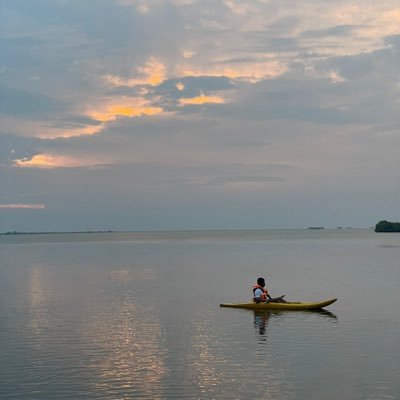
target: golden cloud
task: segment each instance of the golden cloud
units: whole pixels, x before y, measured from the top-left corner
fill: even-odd
[[[96,159],[92,159],[85,157],[75,157],[51,154],[38,154],[31,158],[26,158],[18,159],[14,160],[14,166],[22,168],[39,168],[43,169],[62,168],[87,167],[107,164],[107,160],[105,160],[104,156],[100,156]]]
[[[30,158],[26,158],[18,159],[14,161],[14,165],[18,167],[25,167],[46,168],[52,168],[56,166],[63,166],[65,160],[61,160],[61,159],[48,154],[40,154]]]
[[[202,94],[201,95],[196,97],[190,98],[181,98],[179,101],[179,105],[183,106],[188,105],[198,105],[210,103],[218,104],[222,104],[226,102],[224,100],[222,97],[218,96],[206,96]]]
[[[97,109],[86,112],[88,116],[94,119],[102,122],[106,122],[114,120],[119,117],[134,117],[149,116],[161,113],[163,112],[163,108],[151,106],[149,102],[143,99],[138,98],[134,99],[127,98],[123,99],[119,99],[118,102],[107,104],[102,105]],[[134,103],[131,105],[128,103]]]

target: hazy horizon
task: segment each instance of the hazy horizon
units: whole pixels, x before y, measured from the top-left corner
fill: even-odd
[[[106,229],[102,230],[91,230],[69,231],[16,231],[1,231],[0,235],[47,234],[91,234],[124,233],[154,233],[187,232],[216,232],[253,231],[255,232],[260,231],[274,231],[319,230],[331,231],[336,230],[373,230],[375,226],[361,227],[348,226],[346,227],[336,226],[338,227],[330,226],[323,227],[321,226],[316,227],[314,226],[308,226],[306,227],[290,227],[282,228],[278,227],[272,228],[239,228],[233,229],[217,228],[209,229],[205,228],[201,229],[178,229],[174,230],[166,229],[157,229],[137,230],[133,229],[129,230],[110,230]]]

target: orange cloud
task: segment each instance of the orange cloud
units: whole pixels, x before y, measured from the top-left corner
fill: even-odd
[[[135,104],[131,106],[124,103],[118,103],[110,104],[103,106],[98,110],[93,110],[88,112],[87,115],[94,119],[102,122],[106,122],[114,120],[118,117],[137,117],[153,115],[163,112],[163,109],[159,107],[155,107],[151,106],[148,102],[142,99],[134,99],[133,101]],[[128,99],[127,102],[132,103],[132,99]]]
[[[0,208],[13,209],[44,209],[46,205],[42,204],[26,204],[18,203],[16,204],[0,204]]]
[[[179,100],[179,105],[183,106],[188,105],[198,105],[210,103],[221,104],[225,103],[224,99],[222,97],[216,96],[206,96],[202,94],[200,96],[191,98],[183,98]]]
[[[136,117],[149,116],[161,113],[164,111],[162,108],[153,106],[146,100],[139,98],[134,99],[125,97],[120,97],[117,99],[107,99],[96,105],[92,105],[84,114],[102,123],[95,125],[90,124],[71,127],[67,129],[58,127],[43,121],[26,121],[14,118],[4,118],[2,121],[2,127],[6,130],[13,132],[17,129],[20,132],[29,132],[30,136],[49,139],[60,138],[67,138],[85,135],[93,135],[101,132],[104,128],[106,123],[114,120],[120,117]]]
[[[104,159],[104,156],[98,156],[102,159],[91,159],[83,157],[71,157],[59,155],[47,154],[40,154],[35,156],[30,159],[26,158],[18,159],[14,160],[14,166],[22,168],[41,168],[43,169],[60,168],[87,167],[107,164],[108,161]]]
[[[104,129],[106,123],[114,120],[120,117],[136,117],[149,116],[162,113],[164,110],[160,107],[152,106],[147,100],[139,98],[133,98],[122,97],[117,100],[112,99],[104,102],[101,104],[93,107],[93,109],[87,111],[86,115],[102,123],[98,125],[89,125],[66,131],[55,128],[44,135],[42,130],[42,135],[38,135],[41,137],[51,138],[60,137],[71,137],[83,135],[93,135],[98,133]]]
[[[55,166],[59,166],[64,163],[60,163],[60,159],[48,154],[38,154],[40,155],[36,155],[30,159],[26,158],[20,159],[18,159],[14,161],[14,165],[18,167],[26,167],[47,168],[51,168]]]

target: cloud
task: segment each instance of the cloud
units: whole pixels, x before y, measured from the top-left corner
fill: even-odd
[[[132,87],[142,85],[148,85],[155,86],[163,82],[166,78],[166,66],[160,61],[153,57],[149,58],[143,67],[138,67],[136,73],[136,77],[130,78],[125,79],[117,76],[110,75],[106,75],[104,78],[105,81],[112,86],[118,87],[123,86]]]
[[[294,66],[291,72],[277,78],[253,84],[243,83],[235,86],[230,79],[222,77],[190,77],[168,80],[154,87],[146,99],[119,95],[98,99],[94,110],[81,110],[88,115],[69,117],[72,124],[87,126],[97,130],[99,137],[85,140],[82,136],[63,140],[18,141],[13,146],[9,137],[8,153],[3,155],[8,161],[22,167],[70,167],[125,163],[130,160],[137,162],[185,163],[217,158],[219,149],[229,161],[232,148],[241,148],[242,157],[266,145],[297,135],[305,136],[312,122],[323,126],[324,135],[334,131],[335,126],[377,124],[396,126],[399,117],[395,106],[396,86],[382,81],[380,77],[391,76],[395,81],[398,62],[397,37],[389,37],[387,41],[391,47],[357,56],[335,57],[319,63],[311,72],[300,66]],[[193,114],[177,114],[180,103],[190,105],[190,108],[207,104],[207,108],[201,107]],[[374,106],[378,94],[388,106],[384,108]],[[61,119],[59,128],[70,128],[64,125],[69,119]],[[182,91],[175,87],[180,81],[183,85]],[[305,125],[296,127],[291,124],[297,122]],[[225,102],[225,93],[231,93]],[[370,93],[366,88],[375,88]],[[379,69],[382,73],[376,74]]]
[[[85,167],[89,167],[94,166],[100,163],[100,160],[96,159],[92,159],[83,157],[78,157],[58,155],[48,154],[38,154],[31,157],[26,157],[21,159],[17,159],[13,160],[13,165],[20,168],[66,168]],[[105,165],[106,162],[103,158],[101,161],[101,165]]]
[[[7,209],[45,209],[45,205],[43,204],[25,204],[20,203],[16,204],[0,204],[0,208]]]
[[[39,140],[34,138],[26,138],[17,136],[10,134],[2,133],[0,136],[0,166],[11,166],[14,160],[18,158],[29,158],[33,156],[38,153]]]
[[[197,105],[213,103],[216,104],[221,104],[225,103],[225,101],[222,97],[218,96],[205,96],[204,94],[200,94],[202,95],[196,97],[190,98],[183,98],[179,99],[179,105],[183,106],[190,105]]]
[[[283,74],[287,71],[287,66],[283,63],[276,60],[271,61],[263,60],[253,62],[249,60],[241,65],[236,65],[226,66],[227,62],[225,60],[213,69],[207,69],[199,71],[195,69],[182,70],[184,74],[194,76],[198,75],[219,76],[225,76],[229,78],[247,81],[253,83],[266,79],[275,78]]]
[[[119,117],[138,117],[158,114],[163,112],[163,108],[152,106],[147,100],[139,98],[118,98],[117,100],[111,99],[109,104],[105,100],[105,104],[100,105],[91,111],[87,111],[89,117],[102,122],[106,122],[114,120]]]
[[[203,183],[207,186],[222,186],[226,189],[247,189],[247,190],[259,188],[263,188],[272,184],[274,184],[285,181],[282,177],[272,176],[248,176],[243,175],[239,176],[227,176],[215,177]]]
[[[382,45],[383,33],[395,34],[397,28],[389,21],[396,20],[399,10],[393,4],[378,5],[369,1],[362,10],[358,4],[350,4],[340,1],[334,4],[320,4],[320,13],[312,6],[287,7],[287,2],[255,2],[250,4],[233,1],[209,3],[189,2],[147,2],[145,14],[138,2],[121,2],[114,4],[102,0],[95,9],[84,3],[68,3],[57,1],[47,5],[45,10],[29,8],[23,1],[4,5],[4,12],[14,24],[7,24],[2,47],[9,54],[3,67],[8,86],[3,88],[4,98],[9,99],[2,108],[7,129],[14,134],[56,138],[98,133],[104,129],[103,123],[122,116],[137,116],[159,113],[161,108],[170,112],[179,112],[178,104],[200,96],[219,97],[225,101],[233,96],[222,93],[246,82],[253,84],[268,79],[275,80],[293,72],[296,64],[302,63],[312,72],[321,61],[328,61],[331,56],[359,54]],[[338,84],[349,78],[335,67],[324,74]],[[212,88],[205,83],[213,78],[228,81],[231,87]],[[146,98],[147,105],[136,107],[130,104],[126,97]],[[29,134],[22,120],[36,119]],[[390,25],[380,36],[366,33]],[[157,32],[170,31],[169,36],[157,41]],[[105,14],[113,28],[108,30],[108,23],[99,23]],[[100,120],[82,122],[94,113]],[[195,79],[203,83],[202,87],[187,84]],[[58,43],[63,43],[62,51],[54,51]],[[99,98],[104,98],[107,92],[108,100],[99,105]],[[177,83],[182,83],[186,90],[178,90]],[[174,82],[174,90],[168,89],[168,82]],[[219,24],[220,30],[210,27],[215,23]],[[34,45],[35,52],[25,51]],[[52,24],[56,16],[60,24]],[[351,37],[352,40],[343,41],[343,37]],[[76,116],[81,117],[81,122],[76,123]],[[239,16],[242,23],[235,24]],[[90,110],[85,115],[81,110]]]
[[[336,38],[350,36],[356,28],[360,27],[356,25],[338,25],[324,29],[316,30],[311,30],[302,32],[301,36],[305,38],[313,38],[334,37],[338,37]]]

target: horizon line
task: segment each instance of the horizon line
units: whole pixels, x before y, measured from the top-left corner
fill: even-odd
[[[192,228],[170,229],[152,229],[130,230],[113,230],[109,229],[93,230],[62,231],[12,231],[0,232],[0,235],[24,235],[47,234],[78,234],[115,233],[151,233],[174,232],[191,232],[214,231],[256,231],[279,230],[340,230],[363,229],[373,229],[373,226],[365,227],[357,227],[349,226],[345,227],[339,226],[335,227],[313,226],[309,226],[307,227],[285,227],[263,228]]]

